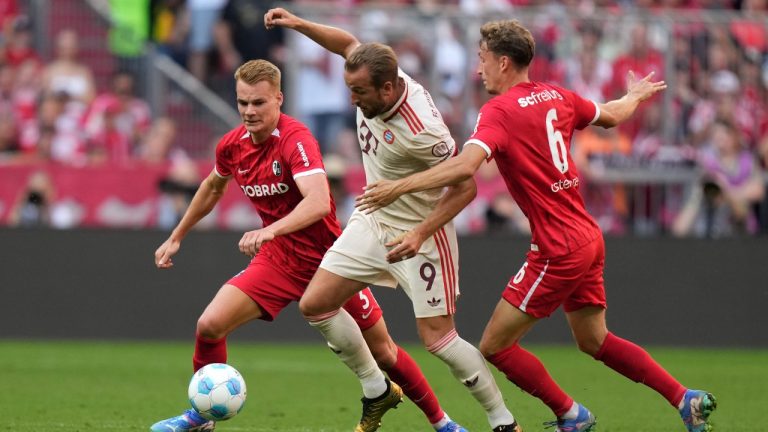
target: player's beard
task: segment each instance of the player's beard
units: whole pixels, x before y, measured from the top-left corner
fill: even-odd
[[[371,119],[385,112],[386,108],[384,101],[377,101],[377,102],[369,104],[363,106],[359,105],[358,106],[362,112],[365,118]]]

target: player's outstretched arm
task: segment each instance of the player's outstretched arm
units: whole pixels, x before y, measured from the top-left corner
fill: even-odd
[[[200,185],[184,215],[169,237],[155,252],[155,263],[157,267],[163,269],[172,267],[173,265],[171,258],[179,250],[181,241],[194,226],[214,208],[226,189],[228,179],[219,177],[215,172],[211,172],[207,178],[202,181]]]
[[[664,81],[650,81],[655,73],[652,72],[640,80],[636,79],[634,73],[629,71],[627,81],[627,92],[622,98],[611,101],[604,104],[599,104],[600,111],[600,116],[594,124],[606,128],[611,128],[625,121],[633,115],[640,103],[648,99],[657,93],[662,91],[668,87]]]
[[[272,8],[265,14],[264,19],[265,26],[270,29],[276,26],[293,29],[305,35],[326,49],[345,58],[360,44],[356,37],[344,30],[336,27],[328,26],[317,23],[301,18],[282,8]]]
[[[396,181],[382,180],[365,186],[363,194],[356,197],[355,204],[358,210],[368,213],[375,211],[392,203],[401,195],[439,187],[455,185],[465,181],[472,177],[486,157],[485,151],[477,145],[467,145],[458,156],[441,163],[429,169]]]

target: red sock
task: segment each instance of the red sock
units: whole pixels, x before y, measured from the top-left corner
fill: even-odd
[[[571,407],[574,400],[564,392],[554,381],[538,358],[515,343],[514,345],[486,358],[505,375],[509,380],[526,392],[538,398],[552,410],[557,417],[564,415]]]
[[[600,349],[594,358],[602,362],[609,367],[633,381],[642,383],[655,390],[676,407],[683,396],[686,389],[662,367],[642,348],[629,341],[618,337],[609,332]]]
[[[226,338],[222,338],[213,340],[204,338],[198,334],[196,337],[195,349],[193,359],[193,366],[195,372],[207,364],[216,363],[226,363],[227,357]]]
[[[400,385],[404,392],[425,414],[431,423],[436,423],[444,417],[445,413],[441,408],[436,396],[430,386],[416,362],[412,358],[405,350],[398,346],[398,350],[396,363],[390,368],[386,370],[391,380]]]

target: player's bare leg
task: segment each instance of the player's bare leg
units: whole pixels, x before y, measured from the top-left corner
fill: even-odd
[[[693,432],[703,432],[710,431],[712,427],[709,421],[709,417],[716,407],[716,401],[713,395],[704,391],[686,389],[660,365],[640,346],[614,335],[608,331],[605,318],[605,309],[597,307],[586,307],[566,314],[575,339],[580,349],[631,380],[642,383],[658,392],[674,407],[678,410],[688,431]]]
[[[388,332],[384,319],[382,317],[377,323],[362,332],[367,344],[379,367],[388,374],[391,380],[399,384],[405,393],[423,412],[437,432],[467,432],[462,427],[452,420],[442,409],[435,394],[418,365],[404,349],[395,343]]]
[[[403,393],[398,385],[389,381],[378,367],[355,320],[341,307],[351,296],[368,286],[364,283],[344,278],[320,268],[313,278],[299,303],[300,310],[310,324],[322,333],[331,349],[359,378],[363,391],[363,413],[355,432],[370,432],[378,429],[384,413],[402,401]]]
[[[455,378],[463,384],[480,404],[486,412],[489,423],[494,431],[516,431],[517,426],[513,415],[505,406],[502,395],[480,351],[460,337],[455,329],[453,316],[448,315],[433,317],[417,318],[417,326],[419,335],[427,350],[440,359],[448,366]]]
[[[234,285],[224,284],[201,315],[197,322],[195,351],[193,362],[195,371],[204,366],[211,363],[226,363],[227,356],[226,349],[226,337],[230,332],[249,321],[260,318],[263,313],[257,304],[248,296]],[[151,432],[204,432],[213,431],[216,423],[203,418],[190,408],[181,415],[160,421],[151,426]]]

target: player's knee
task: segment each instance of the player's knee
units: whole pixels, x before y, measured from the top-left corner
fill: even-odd
[[[310,317],[319,315],[323,313],[318,302],[314,298],[310,296],[304,295],[299,302],[299,309],[301,313],[304,317]]]
[[[198,319],[196,331],[198,335],[206,339],[219,339],[226,336],[228,332],[228,328],[223,321],[211,316],[203,315]]]
[[[577,347],[578,345],[579,350],[593,357],[598,353],[603,342],[597,339],[599,338],[589,336],[591,337],[581,337],[576,339]]]
[[[369,348],[379,368],[386,370],[394,366],[397,361],[397,346],[392,341],[384,343],[378,343],[371,346]]]

